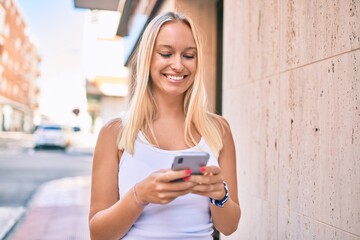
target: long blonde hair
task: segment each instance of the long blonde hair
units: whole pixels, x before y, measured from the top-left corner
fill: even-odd
[[[119,137],[118,147],[123,150],[126,149],[130,154],[134,154],[134,143],[139,132],[147,130],[152,133],[152,129],[151,125],[156,115],[156,105],[150,85],[151,83],[149,74],[150,70],[150,63],[156,39],[159,32],[163,24],[167,22],[180,21],[188,25],[192,32],[197,49],[197,69],[193,83],[186,92],[184,100],[185,126],[185,143],[190,146],[197,144],[192,134],[191,130],[193,126],[207,142],[215,155],[218,155],[223,146],[222,140],[224,127],[225,125],[221,117],[206,110],[207,106],[206,90],[203,81],[204,72],[203,65],[202,47],[197,30],[191,20],[180,13],[168,12],[168,13],[155,17],[148,25],[145,30],[139,45],[136,67],[135,86],[134,94],[132,97],[125,121],[123,121],[123,127]]]

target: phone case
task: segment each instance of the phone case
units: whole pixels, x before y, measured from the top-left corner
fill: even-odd
[[[183,153],[179,155],[175,156],[174,161],[173,159],[172,169],[174,170],[178,170],[191,169],[193,175],[194,174],[201,174],[200,169],[201,167],[206,166],[207,163],[209,158],[209,154],[205,152],[186,152],[188,153]]]

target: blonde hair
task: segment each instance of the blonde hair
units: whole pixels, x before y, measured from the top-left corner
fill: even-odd
[[[218,155],[223,146],[222,140],[224,127],[225,125],[221,117],[206,110],[207,106],[206,90],[203,81],[204,72],[203,65],[202,47],[198,33],[192,21],[180,13],[168,12],[168,13],[155,17],[148,25],[145,30],[139,45],[136,67],[135,86],[134,94],[131,100],[126,121],[123,122],[123,128],[119,137],[118,147],[123,150],[126,149],[130,154],[134,154],[134,143],[139,131],[149,130],[152,134],[154,139],[156,139],[152,130],[151,124],[156,115],[156,103],[151,91],[149,84],[151,84],[149,73],[150,73],[150,63],[156,39],[159,32],[164,23],[169,22],[179,21],[188,25],[192,32],[197,49],[197,69],[193,83],[186,92],[184,100],[185,126],[185,143],[190,146],[197,144],[191,132],[192,124],[209,145],[215,155]]]

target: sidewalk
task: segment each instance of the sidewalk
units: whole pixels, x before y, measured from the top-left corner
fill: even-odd
[[[18,240],[22,239],[33,240],[51,240],[60,239],[85,240],[90,239],[88,228],[88,215],[90,187],[90,176],[82,177],[66,178],[49,182],[41,186],[36,193],[29,204],[28,208],[24,214],[19,214],[13,217],[9,217],[0,213],[0,226],[10,225],[19,220],[12,234],[5,239]],[[1,235],[1,227],[0,232]]]

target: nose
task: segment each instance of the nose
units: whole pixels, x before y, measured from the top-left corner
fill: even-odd
[[[181,56],[175,56],[173,59],[173,60],[170,66],[173,70],[179,72],[183,70],[184,69],[184,65],[183,65]]]

